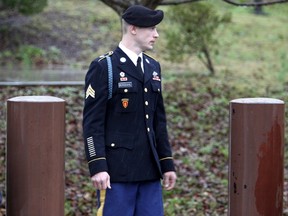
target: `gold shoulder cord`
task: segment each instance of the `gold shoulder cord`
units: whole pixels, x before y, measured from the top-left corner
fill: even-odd
[[[113,51],[110,51],[105,54],[100,56],[99,57],[98,63],[99,62],[104,59],[108,56],[111,56],[113,53]]]
[[[149,57],[155,60],[155,61],[159,61],[157,60],[152,56],[144,52],[142,53]]]

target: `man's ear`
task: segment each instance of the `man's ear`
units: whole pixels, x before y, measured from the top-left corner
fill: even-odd
[[[129,31],[130,31],[132,35],[136,35],[137,31],[137,27],[133,25],[130,25],[129,27]]]

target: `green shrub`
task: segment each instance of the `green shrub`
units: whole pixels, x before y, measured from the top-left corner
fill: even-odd
[[[45,52],[45,51],[40,48],[30,45],[24,45],[20,47],[16,57],[18,57],[16,58],[25,64],[23,65],[31,65],[40,62],[42,62],[46,53]]]
[[[171,27],[167,33],[167,43],[169,55],[169,60],[176,61],[182,61],[185,56],[197,55],[199,58],[205,65],[211,73],[214,73],[214,69],[211,56],[211,51],[216,48],[218,41],[215,35],[215,31],[220,25],[231,21],[231,14],[225,14],[222,16],[218,15],[212,5],[205,3],[195,3],[191,4],[182,5],[171,7],[168,11],[167,15],[171,23]]]
[[[13,9],[15,9],[21,13],[26,14],[26,15],[38,13],[42,11],[47,4],[47,0],[2,0],[1,4],[2,2],[3,7]]]

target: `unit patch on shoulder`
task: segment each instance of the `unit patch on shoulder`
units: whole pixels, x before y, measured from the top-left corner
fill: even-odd
[[[92,87],[91,84],[90,84],[87,89],[86,92],[86,97],[85,95],[86,100],[90,95],[92,98],[95,98],[95,91]]]
[[[113,53],[113,51],[110,51],[105,54],[100,56],[99,55],[99,59],[98,62],[104,59],[108,56],[111,56]]]

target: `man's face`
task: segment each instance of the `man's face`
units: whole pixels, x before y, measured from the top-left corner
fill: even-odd
[[[156,26],[152,26],[154,27],[141,28],[143,27],[136,27],[136,36],[135,40],[137,43],[139,47],[142,51],[151,50],[153,49],[154,44],[159,36],[158,32],[157,31]]]

